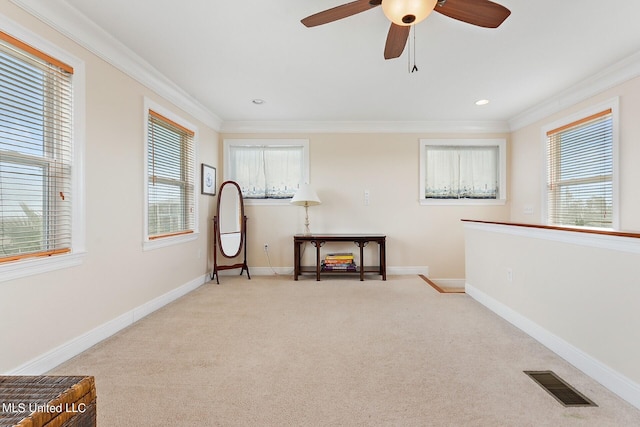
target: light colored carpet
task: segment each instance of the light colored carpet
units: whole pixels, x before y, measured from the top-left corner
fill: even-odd
[[[51,374],[95,375],[98,395],[98,421],[100,426],[574,426],[640,426],[639,411],[464,294],[440,294],[417,276],[395,276],[386,281],[333,278],[319,282],[307,277],[297,282],[282,277],[222,277],[220,285],[209,283],[53,370]],[[600,406],[596,407],[564,408],[521,371],[525,370],[552,370]]]

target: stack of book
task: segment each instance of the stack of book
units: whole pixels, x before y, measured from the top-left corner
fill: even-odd
[[[330,253],[332,254],[327,254],[321,264],[322,270],[327,271],[357,271],[353,253]]]

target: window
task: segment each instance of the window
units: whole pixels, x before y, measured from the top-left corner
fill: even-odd
[[[146,165],[147,169],[146,190],[147,202],[146,207],[147,241],[193,234],[196,226],[195,189],[195,156],[194,143],[195,133],[188,124],[179,123],[179,118],[169,118],[169,113],[159,111],[160,107],[154,106],[147,109]]]
[[[224,144],[225,156],[225,164],[224,173],[225,179],[236,181],[242,190],[243,196],[247,201],[278,202],[278,200],[289,200],[295,193],[301,183],[308,182],[308,140],[225,140]]]
[[[75,195],[73,168],[74,164],[73,133],[73,67],[62,62],[4,33],[0,33],[0,262],[13,261],[72,252],[73,240],[73,226]]]
[[[420,140],[420,204],[497,204],[505,202],[506,194],[506,164],[505,153],[506,141],[501,139],[489,139],[485,140]]]
[[[615,114],[612,106],[583,113],[579,116],[559,123],[545,131],[547,162],[546,201],[547,223],[553,225],[604,228],[613,228],[615,210],[614,197],[615,193],[614,164],[614,155],[616,148],[614,126]]]

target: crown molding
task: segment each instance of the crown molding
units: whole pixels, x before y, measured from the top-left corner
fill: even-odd
[[[510,131],[515,131],[552,115],[588,99],[602,92],[639,76],[640,76],[640,51],[639,51],[570,87],[547,101],[537,105],[515,116],[508,121],[509,125]]]
[[[409,121],[390,122],[368,121],[351,122],[329,121],[235,121],[225,122],[205,107],[119,41],[87,18],[75,8],[63,1],[56,2],[36,0],[10,0],[16,5],[122,71],[220,133],[291,133],[295,132],[314,133],[456,133],[504,133],[509,132],[508,122],[467,122]]]
[[[222,120],[148,63],[141,58],[130,49],[87,18],[75,8],[63,1],[19,0],[10,0],[16,5],[75,42],[109,63],[142,84],[212,128],[218,132],[221,128]]]
[[[309,133],[458,133],[462,134],[495,133],[508,133],[510,130],[507,122],[495,121],[470,121],[464,122],[456,121],[325,121],[225,121],[221,129],[221,133],[296,133],[300,132]]]
[[[510,133],[541,120],[633,78],[640,76],[640,51],[591,76],[544,102],[522,112],[506,121],[399,121],[395,122],[371,121],[342,122],[336,121],[224,121],[212,112],[123,44],[64,1],[10,0],[10,1],[125,73],[215,130],[226,133],[293,133],[297,132],[316,133]]]

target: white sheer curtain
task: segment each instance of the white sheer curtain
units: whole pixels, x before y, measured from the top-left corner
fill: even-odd
[[[302,147],[271,147],[264,151],[264,167],[266,198],[288,198],[292,197],[302,181]]]
[[[245,198],[291,198],[302,181],[302,170],[303,148],[299,146],[230,146],[230,175],[239,185]]]
[[[463,198],[476,199],[496,199],[498,195],[498,185],[499,181],[498,170],[499,152],[497,146],[428,146],[426,149],[425,198],[438,199],[459,199]]]

